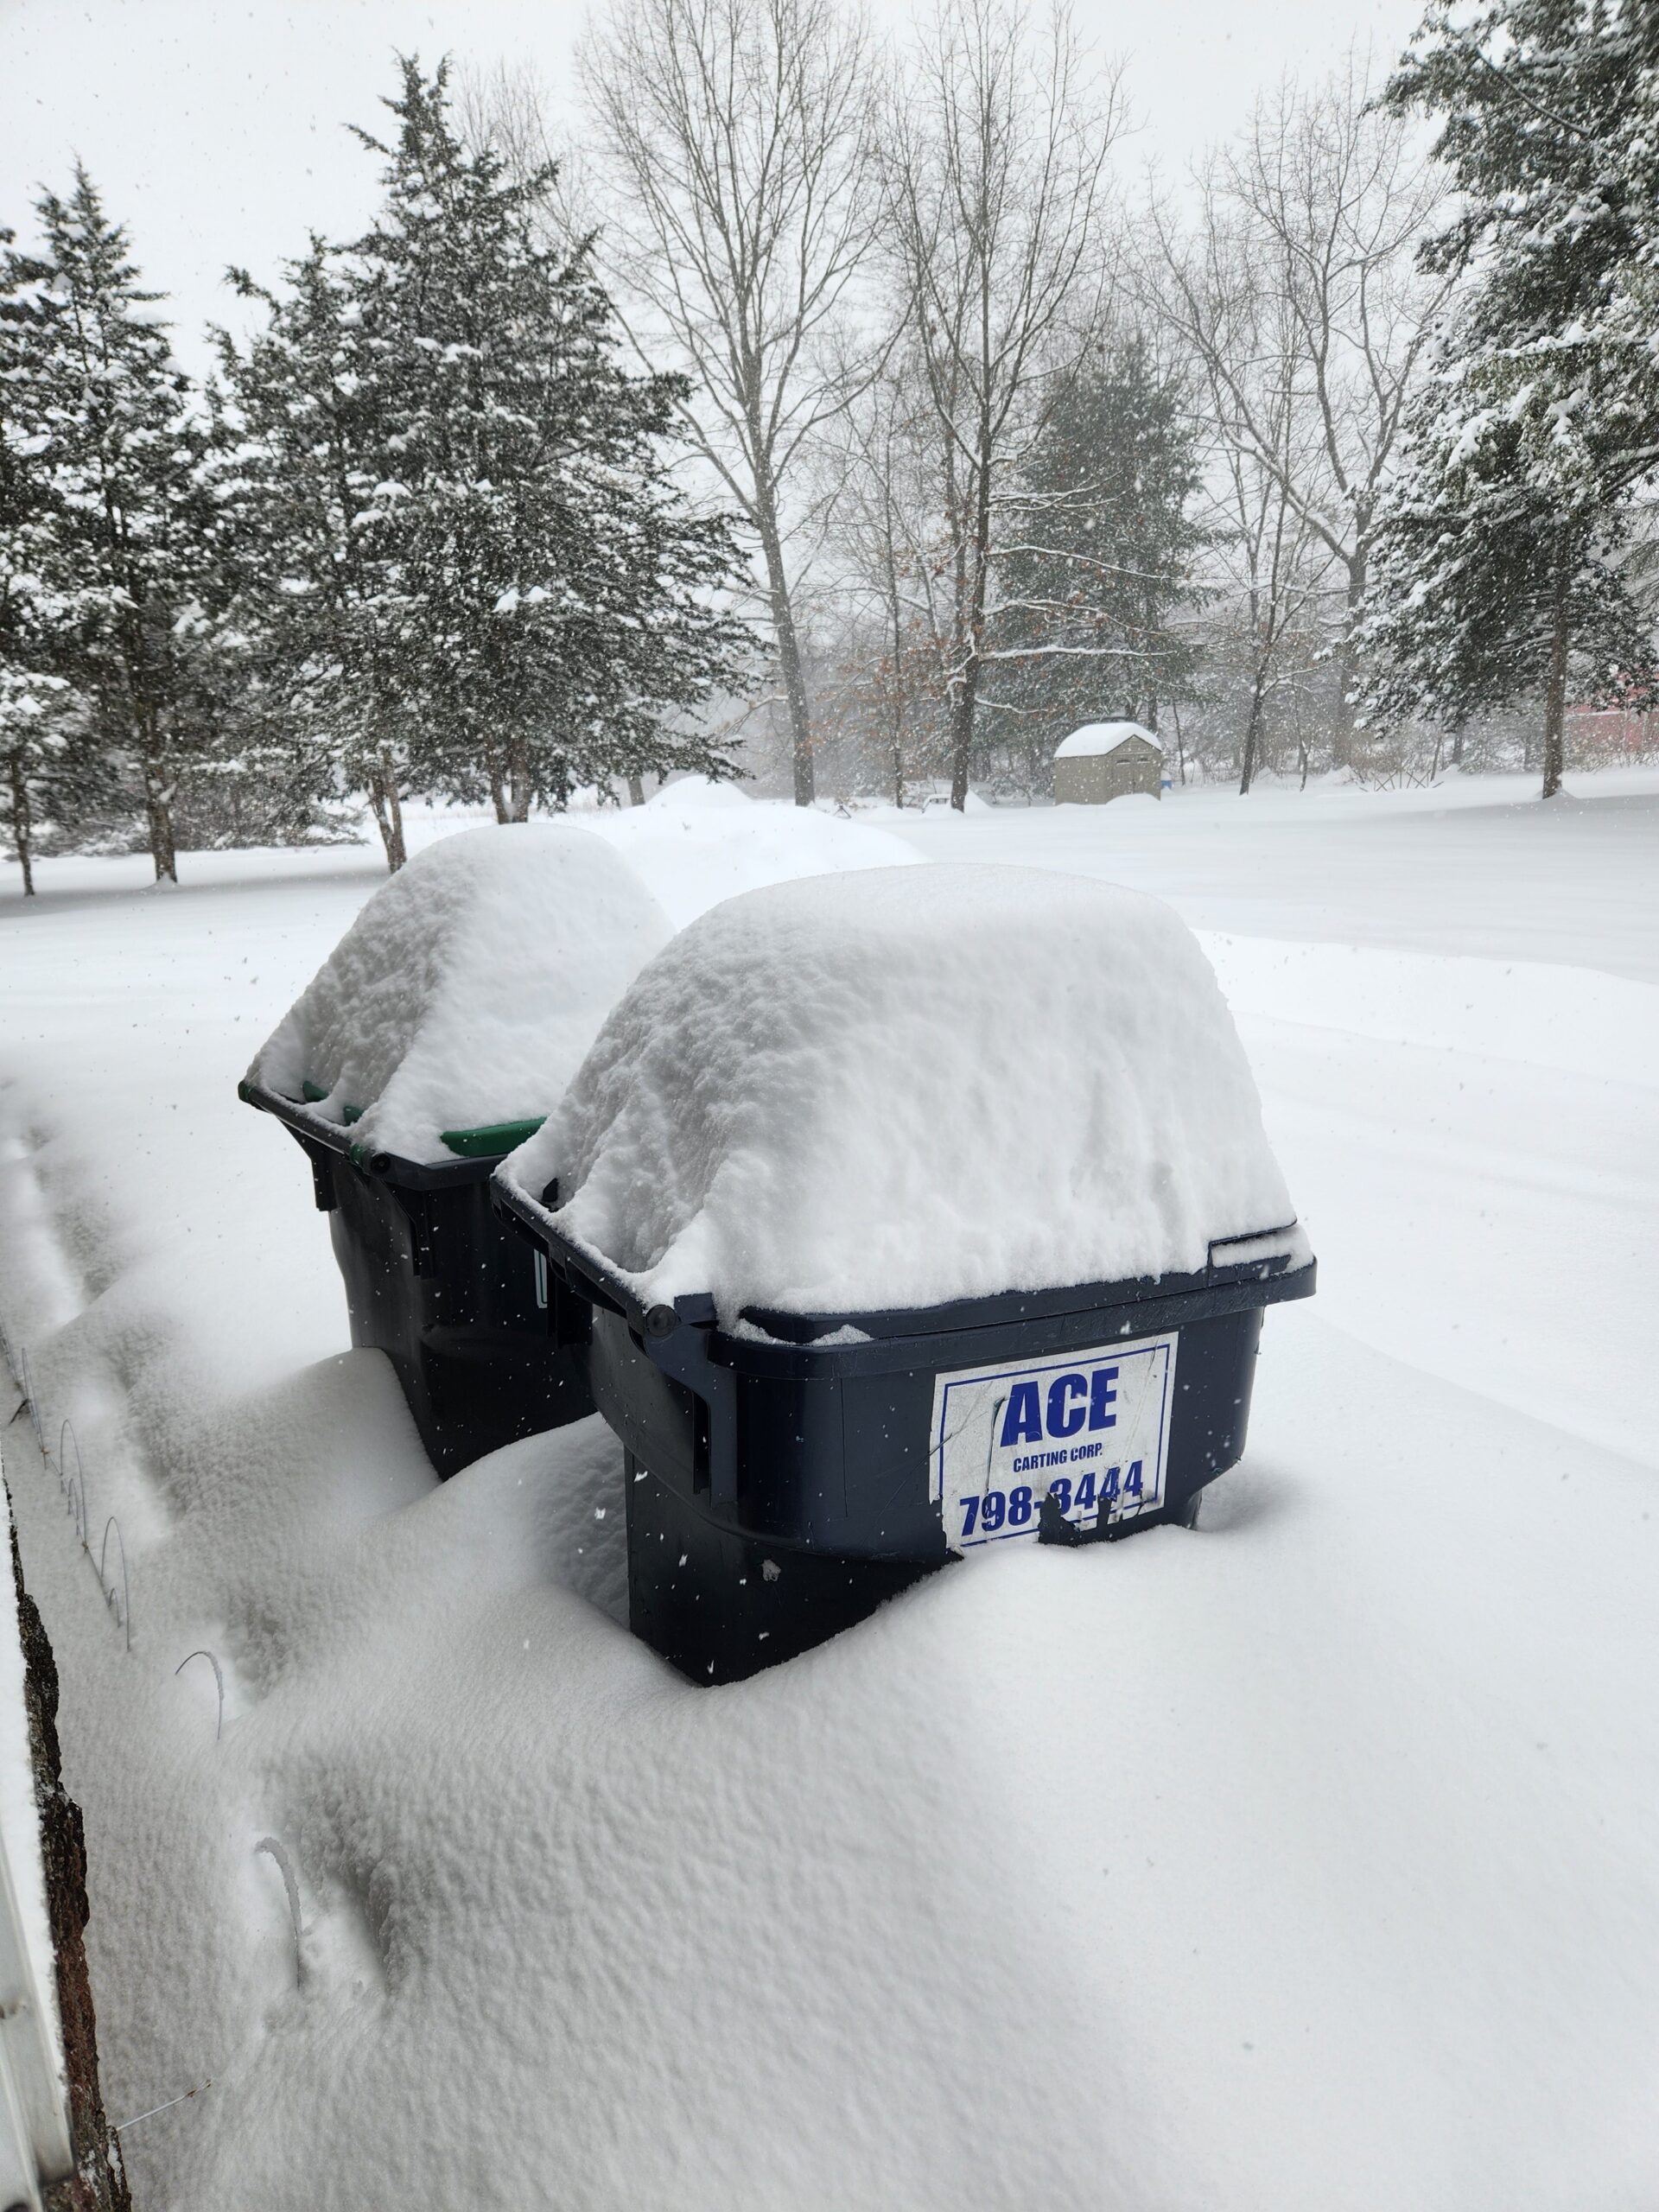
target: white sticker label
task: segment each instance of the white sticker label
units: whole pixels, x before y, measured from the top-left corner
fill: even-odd
[[[1082,1529],[1147,1513],[1163,1501],[1178,1337],[1172,1334],[1082,1351],[1027,1366],[984,1367],[938,1376],[935,1382],[931,1453],[932,1495],[941,1506],[948,1544],[958,1553],[984,1543],[1037,1535],[1043,1497],[1052,1494],[1064,1518]]]

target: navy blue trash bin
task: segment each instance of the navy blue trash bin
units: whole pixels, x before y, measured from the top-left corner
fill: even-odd
[[[439,1163],[420,1163],[355,1145],[348,1128],[257,1084],[243,1082],[239,1096],[288,1128],[310,1160],[316,1206],[329,1215],[332,1243],[346,1287],[352,1343],[383,1351],[391,1362],[434,1468],[446,1478],[494,1449],[592,1413],[585,1344],[588,1306],[503,1224],[491,1205],[490,1178],[499,1160],[537,1125],[529,1123],[450,1133],[456,1157]]]
[[[805,1315],[746,1308],[735,1330],[722,1327],[707,1295],[643,1306],[624,1276],[561,1230],[556,1210],[498,1175],[495,1207],[531,1242],[566,1295],[557,1327],[586,1349],[593,1399],[626,1451],[631,1627],[694,1681],[734,1681],[818,1643],[961,1553],[1022,1538],[1065,1545],[1110,1540],[1168,1522],[1191,1522],[1202,1489],[1242,1455],[1263,1309],[1313,1293],[1316,1266],[1294,1226],[1213,1246],[1198,1274],[983,1297],[899,1312]]]

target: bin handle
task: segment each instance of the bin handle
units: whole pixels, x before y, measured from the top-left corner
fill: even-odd
[[[535,1240],[543,1245],[550,1264],[568,1279],[579,1275],[603,1306],[621,1314],[641,1337],[659,1342],[679,1328],[684,1319],[672,1306],[645,1303],[621,1272],[578,1243],[562,1229],[551,1210],[498,1170],[491,1182],[497,1208],[531,1230]]]
[[[272,1114],[298,1133],[302,1127],[305,1135],[340,1157],[349,1157],[353,1147],[342,1126],[327,1120],[305,1102],[288,1098],[264,1085],[244,1079],[238,1085],[238,1097],[257,1109]]]
[[[652,1362],[700,1398],[709,1409],[709,1466],[710,1497],[715,1503],[734,1503],[737,1494],[735,1376],[709,1358],[707,1325],[715,1319],[712,1300],[706,1296],[686,1299],[679,1304],[644,1303],[621,1272],[576,1242],[560,1226],[550,1207],[498,1171],[492,1182],[497,1208],[527,1228],[568,1282],[579,1276],[591,1300],[620,1315],[641,1340]]]

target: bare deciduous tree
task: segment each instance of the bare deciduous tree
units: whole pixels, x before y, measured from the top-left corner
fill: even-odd
[[[1166,209],[1154,208],[1154,226],[1164,264],[1163,302],[1182,340],[1205,364],[1221,438],[1272,480],[1301,533],[1325,552],[1338,577],[1338,759],[1347,759],[1353,736],[1355,634],[1364,593],[1379,493],[1396,456],[1409,384],[1445,296],[1446,283],[1420,274],[1414,251],[1436,205],[1440,182],[1399,118],[1373,109],[1363,69],[1355,65],[1310,93],[1288,82],[1259,106],[1239,143],[1212,157],[1202,175],[1198,241],[1189,245]],[[1237,302],[1241,285],[1255,301],[1249,342],[1241,342]]]
[[[1294,311],[1282,290],[1265,282],[1238,217],[1208,191],[1195,240],[1181,238],[1162,208],[1153,211],[1160,254],[1147,286],[1160,292],[1168,320],[1193,351],[1205,385],[1206,480],[1221,631],[1233,632],[1244,672],[1241,702],[1244,721],[1238,747],[1241,792],[1248,792],[1262,760],[1264,733],[1273,697],[1291,673],[1286,658],[1302,645],[1335,556],[1307,515],[1317,486],[1328,485],[1317,415],[1304,404]]]
[[[454,105],[459,135],[469,152],[493,151],[503,161],[507,175],[518,185],[552,170],[552,180],[533,210],[533,226],[542,243],[569,250],[597,228],[600,220],[580,149],[557,124],[545,86],[532,63],[498,61],[492,69],[462,67],[455,75]]]
[[[1039,31],[1007,0],[971,0],[938,11],[890,103],[885,150],[885,236],[906,289],[908,321],[938,444],[944,527],[949,554],[946,652],[953,805],[964,806],[986,649],[1000,495],[1039,429],[1046,400],[1071,366],[1092,325],[1108,158],[1122,119],[1116,73],[1096,77],[1065,8],[1056,5]]]
[[[756,534],[790,723],[796,801],[810,804],[814,794],[812,738],[799,632],[788,486],[804,447],[858,388],[842,328],[874,232],[872,48],[861,18],[826,0],[617,0],[582,47],[580,66],[616,201],[606,248],[639,314],[641,343],[671,342],[694,382],[687,412],[693,438]]]
[[[941,644],[937,589],[937,506],[925,394],[908,355],[895,353],[849,410],[839,436],[822,457],[832,484],[824,499],[840,568],[837,594],[847,613],[843,638],[844,690],[861,705],[869,749],[881,757],[885,783],[898,807],[905,806],[911,782],[936,753]]]

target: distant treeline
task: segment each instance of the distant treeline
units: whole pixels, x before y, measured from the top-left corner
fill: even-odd
[[[682,768],[751,775],[814,796],[1046,790],[1054,745],[1077,721],[1124,714],[1156,727],[1180,777],[1346,770],[1367,780],[1423,779],[1448,761],[1529,760],[1555,788],[1573,705],[1645,732],[1656,671],[1646,508],[1659,464],[1659,36],[1646,10],[1511,0],[1471,16],[1436,4],[1393,76],[1281,87],[1174,197],[1122,181],[1124,86],[1058,14],[969,0],[892,52],[839,0],[616,0],[582,50],[580,117],[556,159],[535,81],[403,67],[383,135],[359,134],[384,183],[373,226],[346,244],[313,238],[269,289],[234,270],[251,333],[215,336],[213,374],[187,378],[124,232],[83,170],[0,245],[0,814],[16,853],[147,844],[162,876],[182,845],[343,836],[368,807],[394,868],[410,796],[490,802],[503,822]]]

